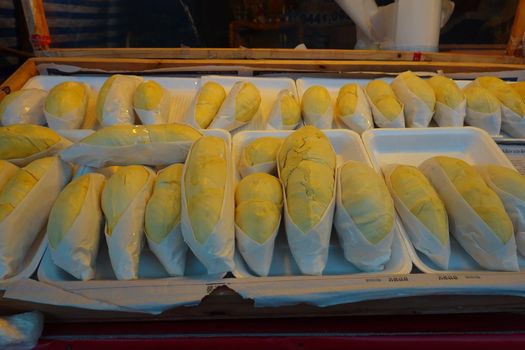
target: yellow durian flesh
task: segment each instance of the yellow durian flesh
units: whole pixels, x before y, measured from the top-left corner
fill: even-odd
[[[494,165],[487,165],[485,169],[490,179],[496,186],[498,188],[518,198],[523,201],[525,201],[525,177],[516,171],[512,169],[500,166]]]
[[[193,141],[199,138],[202,134],[195,129],[188,125],[174,123],[172,124],[138,125],[114,125],[105,127],[98,130],[92,134],[81,140],[81,143],[100,146],[116,147],[121,146],[128,146],[136,144],[142,144],[154,142],[168,142]]]
[[[502,203],[497,194],[488,187],[482,178],[472,166],[462,160],[454,158],[442,156],[437,156],[436,159],[451,181],[458,192],[469,205],[491,229],[500,239],[504,244],[513,236],[513,227],[509,217],[506,213]]]
[[[469,86],[462,90],[467,100],[467,108],[478,112],[485,113],[493,113],[497,111],[500,107],[500,103],[496,97],[492,95],[489,91],[484,88],[476,86]]]
[[[18,167],[5,160],[0,160],[0,192],[4,186],[9,180],[11,178],[15,175],[18,170]]]
[[[370,243],[376,244],[391,232],[394,224],[394,209],[393,202],[386,186],[381,176],[375,172],[372,168],[363,163],[352,161],[348,161],[340,170],[341,192],[342,203],[347,212],[361,232]]]
[[[327,209],[333,196],[334,184],[334,170],[325,164],[304,160],[290,174],[286,188],[287,209],[295,225],[303,232],[307,232],[319,223]]]
[[[301,161],[308,160],[327,165],[330,169],[335,170],[336,162],[336,155],[326,135],[320,130],[313,126],[305,126],[295,131],[288,136],[283,143],[278,153],[278,164],[280,168],[280,177],[286,186],[289,174],[298,166]]]
[[[186,171],[184,179],[186,202],[191,225],[196,240],[202,244],[208,239],[220,218],[224,199],[227,176],[226,146],[224,140],[213,136],[203,136],[194,143],[187,160],[186,167]]]
[[[427,81],[422,79],[411,71],[407,71],[399,74],[399,78],[403,79],[409,90],[423,101],[427,105],[429,109],[433,111],[435,106],[436,98],[434,91]]]
[[[55,157],[46,157],[34,161],[25,167],[18,170],[14,176],[10,178],[0,192],[0,222],[4,220],[30,192],[40,179],[48,170]]]
[[[85,84],[77,82],[70,81],[61,83],[53,87],[49,92],[46,98],[44,106],[45,111],[51,115],[58,118],[63,117],[87,104],[88,93]]]
[[[261,96],[259,90],[256,86],[249,82],[244,82],[242,88],[238,92],[235,98],[235,120],[242,122],[247,122],[251,121],[258,109],[261,103]]]
[[[411,166],[401,165],[396,167],[390,176],[391,185],[397,196],[415,217],[443,244],[448,241],[449,233],[447,213],[443,203],[437,193],[428,180],[417,168]]]
[[[283,141],[283,139],[272,137],[262,137],[253,141],[243,148],[240,157],[241,164],[248,167],[269,162],[276,161],[277,153]]]
[[[330,95],[328,91],[324,86],[315,85],[308,88],[304,93],[302,97],[301,104],[301,108],[303,113],[308,114],[319,115],[323,115],[328,109],[331,103],[331,99]]]
[[[64,188],[57,198],[50,213],[47,228],[47,234],[49,242],[52,248],[56,249],[63,237],[69,230],[78,216],[83,206],[88,191],[91,178],[94,174],[85,174],[75,179]]]
[[[452,79],[442,76],[434,76],[427,81],[432,88],[436,96],[436,100],[453,109],[457,108],[459,105],[465,98],[462,92],[457,85]]]
[[[4,114],[4,113],[8,106],[20,96],[24,93],[24,90],[20,90],[12,92],[4,97],[0,102],[0,116],[1,118]]]
[[[264,173],[253,173],[243,178],[238,184],[235,193],[235,202],[239,204],[240,203],[250,201],[265,201],[270,202],[281,208],[283,199],[281,185],[278,179],[271,175]]]
[[[242,179],[237,186],[235,194],[236,207],[235,220],[237,224],[249,237],[261,244],[265,242],[271,235],[279,224],[282,205],[282,193],[281,186],[277,178],[265,173],[254,173]]]
[[[484,76],[486,77],[480,77],[475,80],[480,86],[488,90],[492,94],[505,106],[513,111],[520,116],[525,116],[525,104],[521,97],[510,85],[506,83],[502,80],[496,77]]]
[[[146,184],[150,175],[146,167],[137,165],[119,167],[117,171],[109,178],[102,193],[101,202],[102,209],[107,221],[107,234],[111,236],[114,229],[122,215],[139,192]]]
[[[161,101],[165,93],[165,89],[161,85],[154,81],[145,81],[138,85],[134,92],[133,97],[133,104],[134,108],[145,110],[153,110],[159,107]]]
[[[108,94],[113,83],[119,75],[112,75],[112,76],[105,80],[105,81],[100,90],[98,94],[96,105],[96,112],[97,118],[101,123],[103,119],[105,101]]]
[[[288,94],[284,94],[280,100],[280,108],[282,119],[283,125],[288,126],[293,126],[300,122],[301,116],[301,110],[299,104],[294,96]]]
[[[207,128],[210,124],[221,106],[226,96],[225,90],[220,84],[213,82],[207,82],[199,90],[195,107],[195,119],[198,125],[203,129]]]
[[[523,102],[524,101],[525,103],[525,81],[521,81],[523,82],[517,82],[509,85],[520,95],[520,96]],[[1,104],[0,107],[0,115],[2,114],[1,109]]]
[[[24,124],[18,124],[4,127],[0,127],[0,159],[15,159],[27,157],[46,150],[58,143],[62,138],[54,131],[46,127],[36,125]]]
[[[395,95],[389,84],[383,81],[378,79],[379,80],[374,80],[368,83],[366,90],[367,94],[372,102],[379,111],[389,120],[393,120],[399,116],[402,110],[402,107]]]
[[[173,164],[163,170],[158,174],[152,194],[148,202],[145,213],[145,231],[149,239],[158,244],[163,241],[168,234],[180,223],[181,199],[181,183],[183,164]]]
[[[358,86],[354,83],[350,84],[345,84],[339,91],[336,103],[337,114],[341,116],[351,115],[354,114],[356,107],[358,98],[357,95]]]

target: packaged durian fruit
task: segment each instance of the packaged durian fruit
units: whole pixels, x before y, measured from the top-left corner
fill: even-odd
[[[382,177],[368,165],[354,161],[348,161],[338,169],[337,180],[337,196],[334,223],[345,258],[362,271],[368,272],[383,271],[391,256],[391,250],[394,234],[394,221],[395,217],[394,204]]]
[[[41,158],[54,155],[72,143],[64,139],[53,130],[42,126],[26,124],[19,124],[4,127],[0,127],[0,159],[7,160],[19,166],[23,166],[28,164],[32,161]]]
[[[171,111],[172,101],[172,96],[170,92],[158,83],[154,81],[145,81],[138,85],[133,94],[133,107],[138,117],[144,125],[157,124],[165,124],[169,122],[169,116]]]
[[[138,272],[140,256],[143,244],[144,232],[144,219],[147,202],[150,197],[155,178],[155,172],[147,167],[136,165],[120,167],[107,181],[102,192],[101,201],[102,210],[106,219],[106,223],[104,231],[112,267],[117,279],[122,280],[132,280],[138,278]]]
[[[312,126],[306,126],[295,131],[286,138],[277,155],[279,177],[283,185],[284,201],[284,213],[286,232],[290,249],[299,268],[303,274],[318,275],[322,274],[326,264],[335,203],[335,184],[336,154],[329,140],[322,131]]]
[[[95,278],[95,269],[103,220],[101,208],[101,194],[106,180],[105,176],[97,173],[89,173],[78,177],[66,186],[58,196],[51,210],[47,226],[47,236],[53,263],[79,280],[89,280]]]
[[[200,87],[185,115],[185,122],[199,129],[206,129],[210,125],[217,114],[226,97],[226,93],[221,84],[209,81]]]
[[[0,125],[7,126],[15,124],[27,124],[44,125],[46,122],[44,114],[44,104],[47,94],[46,90],[32,88],[15,91],[4,97],[0,104]]]
[[[342,122],[347,127],[361,134],[363,132],[369,129],[373,128],[374,124],[370,108],[365,94],[361,86],[355,83],[346,84],[340,88],[335,107],[335,112],[336,118]]]
[[[311,125],[321,129],[331,129],[333,120],[333,105],[331,97],[328,91],[324,86],[314,85],[304,91],[301,101],[301,111],[305,125]]]
[[[23,168],[18,169],[9,179],[0,190],[0,278],[3,279],[15,275],[19,270],[27,253],[40,232],[45,225],[54,202],[62,189],[67,183],[71,176],[71,167],[56,157],[46,157],[34,161]]]
[[[235,83],[226,97],[215,117],[212,121],[209,127],[223,129],[237,132],[243,130],[258,130],[261,126],[262,122],[261,103],[261,95],[259,90],[255,85],[250,82],[239,81]]]
[[[183,171],[181,221],[184,240],[197,258],[205,265],[209,274],[222,274],[232,270],[234,266],[233,258],[235,241],[234,234],[234,204],[232,183],[233,177],[229,144],[223,139],[213,136],[203,136],[194,143],[190,151]]]
[[[283,139],[272,137],[261,137],[252,141],[243,148],[240,155],[238,167],[241,177],[244,177],[252,173],[258,173],[262,172],[274,175],[277,173],[277,160],[276,162],[277,153],[283,142]]]
[[[442,76],[435,76],[427,80],[427,81],[434,91],[436,97],[436,101],[434,119],[439,126],[444,127],[459,127],[463,126],[466,113],[466,99],[463,93],[452,79]]]
[[[511,88],[513,88],[520,96],[523,102],[524,101],[525,103],[525,81],[520,81],[522,82],[518,82],[510,84]],[[1,111],[1,106],[0,109]]]
[[[442,156],[437,156],[424,161],[419,167],[436,190],[445,205],[450,221],[450,230],[456,239],[472,258],[482,267],[489,270],[518,271],[518,266],[516,246],[512,223],[501,201],[496,193],[488,187],[481,176],[475,169],[463,160]]]
[[[235,227],[237,246],[241,254],[251,270],[260,276],[267,276],[269,272],[272,260],[274,248],[274,243],[280,226],[282,205],[283,200],[281,184],[277,178],[271,175],[264,173],[253,173],[244,178],[238,183],[235,194],[235,201],[236,205],[235,216]]]
[[[489,165],[477,166],[476,168],[487,184],[500,198],[512,222],[518,251],[525,257],[525,177],[513,169],[497,165]]]
[[[125,75],[121,75],[117,74],[110,77],[106,80],[99,91],[96,106],[96,115],[101,126],[109,126],[119,124],[135,124],[135,116],[133,108],[133,96],[136,89],[142,82],[143,78],[137,76]]]
[[[365,90],[368,99],[375,125],[381,128],[405,128],[405,121],[403,105],[401,103],[397,98],[389,84],[382,80],[376,79],[368,83]]]
[[[128,165],[141,164],[154,166],[171,164],[184,161],[193,142],[201,137],[201,133],[190,126],[174,123],[173,124],[139,125],[116,125],[100,129],[61,152],[60,156],[66,161],[99,168],[114,165]]]
[[[184,275],[186,256],[188,248],[182,237],[181,224],[181,183],[183,168],[183,164],[179,163],[168,166],[158,172],[152,194],[147,205],[145,215],[145,232],[149,247],[157,257],[163,266],[171,276],[180,276]]]
[[[465,123],[469,125],[483,129],[492,136],[496,136],[500,134],[501,124],[502,120],[500,103],[497,98],[484,88],[470,84],[466,87],[463,90],[467,103]]]
[[[384,167],[383,171],[387,185],[394,200],[395,206],[403,222],[412,244],[417,250],[425,255],[441,269],[445,270],[448,268],[451,250],[450,248],[449,229],[447,213],[444,204],[428,180],[418,168],[412,166],[391,164]]]
[[[477,78],[473,83],[486,89],[498,99],[501,104],[501,129],[511,136],[516,137],[525,137],[525,103],[519,93],[514,90],[511,85],[496,77],[485,76]]]
[[[57,130],[78,129],[82,127],[87,114],[91,89],[88,84],[72,81],[68,81],[57,84],[50,90],[46,98],[44,106],[44,111],[48,126],[53,129]]]
[[[266,129],[273,130],[294,130],[301,124],[301,108],[297,99],[294,93],[287,89],[283,89],[278,94],[270,112],[268,119],[268,124],[266,125]]]
[[[423,80],[411,71],[406,71],[401,73],[392,81],[391,86],[395,94],[404,106],[405,125],[408,127],[428,127],[434,113],[436,99],[434,91],[427,81]]]

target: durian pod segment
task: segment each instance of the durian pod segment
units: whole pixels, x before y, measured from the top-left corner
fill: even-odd
[[[173,276],[182,276],[184,273],[187,249],[188,248],[182,237],[181,226],[181,187],[183,164],[172,164],[158,172],[152,195],[147,204],[145,218],[145,231],[149,246],[169,274]]]
[[[120,167],[109,179],[102,193],[101,202],[102,209],[106,218],[105,235],[111,263],[117,279],[122,280],[138,279],[138,270],[140,255],[143,243],[144,217],[146,205],[151,193],[155,177],[155,173],[149,168],[136,165]]]
[[[386,127],[405,128],[405,122],[403,106],[397,98],[389,84],[380,79],[376,79],[368,83],[365,90],[367,95],[375,124],[379,127]]]
[[[293,130],[301,123],[301,108],[294,94],[289,89],[283,89],[278,94],[273,105],[268,118],[268,124],[266,125],[266,129],[273,130]]]
[[[51,89],[45,100],[44,111],[48,126],[56,130],[77,129],[81,127],[85,119],[89,100],[90,87],[86,84],[72,81],[66,81],[58,84]]]
[[[16,174],[19,169],[17,166],[9,162],[4,160],[0,160],[0,191],[2,190],[4,186],[9,180],[11,178]]]
[[[512,222],[518,251],[525,257],[525,177],[516,171],[512,169],[496,165],[477,166],[476,168],[482,176],[487,184],[500,198]]]
[[[95,275],[95,269],[103,220],[100,204],[102,191],[106,180],[103,175],[96,173],[87,173],[77,178],[67,185],[57,198],[51,211],[47,227],[47,235],[50,246],[51,256],[54,263],[78,279],[83,280],[93,279]]]
[[[333,113],[333,107],[330,95],[328,91],[325,87],[319,85],[315,85],[308,88],[303,94],[301,102],[301,108],[302,114],[305,124],[314,126],[321,129],[332,129]]]
[[[200,132],[187,125],[172,123],[174,124],[146,125],[117,125],[100,129],[60,153],[62,159],[71,162],[99,168],[114,165],[125,165],[142,164],[155,166],[160,165],[167,165],[184,161],[193,142],[201,136]]]
[[[99,92],[97,100],[96,109],[97,119],[102,126],[108,126],[118,124],[135,124],[135,117],[133,109],[133,94],[138,85],[143,81],[142,77],[122,75],[117,74],[110,77],[105,81]]]
[[[193,144],[184,167],[183,176],[182,205],[181,218],[183,238],[195,255],[206,267],[209,274],[222,274],[232,270],[234,266],[233,257],[235,240],[234,235],[234,204],[232,183],[233,179],[233,170],[229,146],[222,138],[211,136],[204,136]]]
[[[277,153],[283,141],[282,139],[273,137],[262,137],[257,139],[256,139],[243,148],[240,155],[239,164],[239,171],[242,177],[244,177],[250,174],[262,172],[270,174],[276,174],[276,164]]]
[[[144,81],[135,90],[133,96],[133,108],[144,125],[157,124],[163,124],[168,123],[172,99],[170,92],[155,81]]]
[[[491,190],[472,166],[459,159],[442,156],[438,156],[429,159],[422,163],[419,168],[429,180],[443,201],[450,219],[451,231],[462,246],[483,268],[493,270],[517,271],[519,269],[517,260],[516,247],[512,224],[500,200],[495,192]]]
[[[263,173],[254,173],[241,180],[237,186],[236,191],[236,211],[235,216],[236,228],[236,236],[238,249],[250,268],[259,276],[266,276],[268,275],[273,256],[274,242],[280,225],[282,204],[283,199],[281,185],[278,179],[270,175]]]
[[[520,95],[511,87],[511,85],[496,77],[484,76],[486,77],[477,77],[474,83],[486,89],[498,99],[502,105],[510,109],[516,114],[521,117],[525,116],[525,103],[522,99]]]
[[[353,83],[344,85],[339,91],[336,103],[336,114],[337,118],[346,125],[346,126],[360,134],[366,130],[373,128],[373,119],[369,105],[367,101],[366,95],[363,90],[358,84]]]
[[[518,82],[510,84],[510,85],[521,97],[523,102],[524,101],[525,103],[525,81],[520,81],[522,82]]]
[[[450,245],[448,219],[444,205],[437,193],[428,180],[417,168],[412,166],[391,164],[383,168],[386,182],[391,192],[397,210],[403,222],[411,242],[415,249],[424,254],[441,269],[448,269],[451,250]]]
[[[337,178],[336,211],[334,219],[334,225],[344,252],[345,258],[361,270],[369,272],[384,270],[385,264],[390,260],[394,229],[394,206],[383,179],[371,168],[365,164],[353,161],[349,161],[338,169]]]
[[[407,71],[400,74],[392,81],[391,85],[394,92],[400,101],[403,103],[404,107],[405,123],[407,127],[427,127],[433,115],[436,101],[434,92],[430,85],[411,71]]]
[[[484,130],[492,136],[497,136],[500,132],[502,119],[500,103],[497,98],[492,95],[489,91],[481,87],[470,85],[463,89],[463,91],[467,101],[466,116],[465,120],[466,124],[480,128]]]
[[[4,127],[0,127],[0,159],[8,160],[17,165],[27,165],[33,160],[55,154],[62,149],[71,143],[66,140],[62,139],[56,132],[48,128],[42,126],[25,124],[21,124]]]
[[[12,92],[3,98],[0,102],[0,125],[7,126],[15,124],[28,124],[43,125],[46,123],[43,108],[47,92],[43,90],[30,88],[32,89],[24,89]]]
[[[71,169],[69,165],[60,161],[59,157],[48,157],[33,161],[27,166],[18,170],[16,174],[5,184],[0,192],[0,279],[12,276],[18,272],[29,249],[46,223],[49,213],[56,198],[71,176]]]
[[[435,76],[427,80],[430,85],[433,89],[436,95],[436,103],[434,119],[439,126],[444,127],[458,127],[463,126],[466,113],[466,99],[463,93],[452,79],[442,76]]]
[[[241,130],[255,130],[259,129],[262,122],[261,105],[261,96],[257,87],[253,84],[249,82],[238,81],[233,86],[226,97],[215,117],[208,128],[218,128],[237,132]]]
[[[185,119],[189,123],[195,127],[206,129],[210,125],[220,108],[226,97],[226,93],[222,85],[211,81],[205,83],[198,91],[192,105],[189,109]]]

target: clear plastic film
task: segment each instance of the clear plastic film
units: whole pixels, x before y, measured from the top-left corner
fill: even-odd
[[[7,104],[0,117],[1,124],[5,126],[16,124],[29,124],[44,125],[46,122],[43,109],[44,109],[44,104],[47,93],[45,90],[37,89],[25,89],[15,92],[17,94],[9,101],[5,101]],[[4,98],[7,99],[9,95]]]

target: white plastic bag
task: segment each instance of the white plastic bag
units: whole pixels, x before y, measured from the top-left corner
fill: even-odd
[[[500,132],[502,120],[501,115],[501,108],[498,108],[496,112],[492,113],[485,113],[473,110],[467,107],[466,112],[465,123],[471,126],[477,127],[484,130],[492,136],[499,136]]]
[[[525,138],[525,116],[521,116],[519,115],[509,108],[502,104],[501,105],[501,129],[508,134],[513,137],[520,138]]]
[[[9,99],[9,101],[5,101],[6,106],[0,117],[1,124],[5,126],[16,124],[29,124],[44,125],[46,122],[43,109],[47,93],[45,90],[37,89],[24,89],[11,93],[16,95],[10,97],[8,94],[4,99]]]

